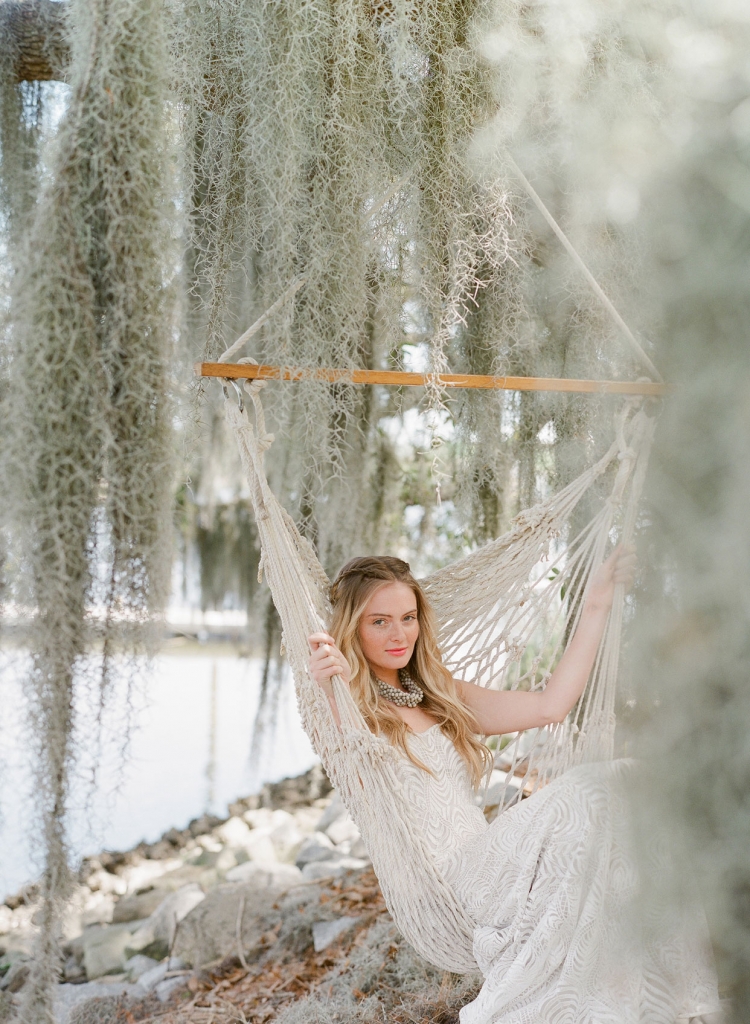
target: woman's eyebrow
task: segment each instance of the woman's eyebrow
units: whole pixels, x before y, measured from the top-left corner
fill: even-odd
[[[389,618],[394,617],[393,613],[377,612],[373,612],[371,613],[367,613],[369,618],[370,617]],[[400,614],[404,615],[417,614],[417,609],[415,608]]]

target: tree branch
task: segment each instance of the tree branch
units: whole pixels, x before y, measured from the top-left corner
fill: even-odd
[[[69,60],[69,50],[65,34],[65,3],[52,0],[0,0],[0,66],[10,67],[11,78],[13,82],[62,80]]]

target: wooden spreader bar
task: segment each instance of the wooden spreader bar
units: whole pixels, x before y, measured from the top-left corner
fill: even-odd
[[[434,383],[444,387],[507,390],[639,395],[654,397],[662,396],[670,390],[669,385],[648,381],[613,381],[459,374],[432,374],[379,370],[355,370],[320,368],[295,368],[241,363],[199,362],[193,365],[196,376],[232,379],[297,381],[310,380],[332,383],[375,384],[390,386],[423,386]]]

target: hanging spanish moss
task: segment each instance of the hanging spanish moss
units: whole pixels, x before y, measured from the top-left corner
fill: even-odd
[[[650,70],[635,28],[624,23],[622,5],[614,2],[580,17],[558,5],[365,3],[303,4],[188,4],[176,32],[184,95],[187,185],[192,199],[190,261],[193,299],[206,357],[214,357],[297,280],[306,283],[252,340],[252,354],[264,362],[306,366],[381,367],[421,364],[438,371],[596,376],[632,373],[634,364],[611,322],[546,227],[535,220],[503,153],[513,148],[614,297],[624,303],[636,251],[612,112],[629,103],[639,117],[651,118]],[[274,390],[273,478],[329,567],[382,539],[371,513],[379,487],[381,422],[408,410],[416,399],[365,389],[311,384]],[[427,444],[436,484],[459,471],[460,514],[473,541],[492,536],[550,475],[559,483],[581,467],[581,442],[592,428],[591,403],[546,396],[471,395],[452,400],[434,389],[426,397],[437,425],[447,417],[461,454],[454,467],[445,462],[440,428]],[[543,428],[556,444],[539,445]],[[607,420],[612,406],[598,403]]]
[[[43,87],[38,82],[17,84],[13,72],[13,49],[0,54],[0,217],[4,226],[5,257],[3,271],[3,292],[7,295],[14,268],[19,262],[24,237],[39,185],[39,150]],[[7,602],[12,573],[9,537],[8,508],[4,503],[0,516],[0,608]],[[9,325],[7,306],[0,315],[0,403],[6,400],[8,385],[7,368],[8,354],[7,335]],[[0,471],[2,467],[3,454],[0,450]]]
[[[36,0],[33,4],[3,3],[0,7],[0,36],[3,42],[0,52],[0,204],[5,222],[6,259],[13,267],[13,249],[23,236],[26,226],[23,218],[32,208],[38,189],[40,168],[39,151],[45,96],[49,96],[49,80],[61,76],[69,58],[67,42],[64,32],[63,6],[50,0]],[[31,33],[25,30],[30,22],[35,26]]]
[[[406,350],[429,340],[430,362],[445,369],[448,340],[474,307],[477,293],[502,272],[513,278],[507,187],[475,182],[463,156],[473,127],[490,109],[489,81],[468,43],[468,24],[473,12],[462,5],[371,5],[348,1],[338,5],[260,4],[188,5],[180,37],[190,156],[196,296],[205,308],[206,354],[217,356],[229,341],[301,277],[305,287],[265,327],[253,354],[271,363],[349,367],[401,365]],[[377,454],[379,420],[396,412],[387,397],[368,390],[308,386],[275,395],[277,426],[291,443],[275,454],[284,490],[330,565],[373,536],[367,498],[381,469]],[[344,507],[349,511],[343,523],[335,517]]]
[[[0,67],[0,158],[2,162],[2,173],[0,180],[3,215],[6,223],[8,243],[13,250],[22,237],[26,218],[35,200],[38,186],[39,140],[43,88],[40,83],[15,84],[8,69]]]
[[[748,615],[750,466],[750,349],[746,341],[750,307],[750,76],[747,63],[750,34],[746,8],[726,0],[696,1],[651,40],[670,65],[665,126],[643,163],[637,180],[649,231],[643,297],[658,313],[658,347],[665,374],[680,386],[665,405],[654,451],[647,506],[652,524],[646,567],[653,581],[641,608],[635,694],[643,734],[639,752],[648,766],[648,801],[638,795],[647,830],[651,814],[669,822],[677,873],[665,872],[651,883],[685,901],[698,880],[714,938],[723,993],[732,1000],[731,1021],[740,1024],[750,1017],[750,919],[748,915],[750,819],[747,801],[750,759],[747,737],[750,718]]]
[[[39,824],[44,850],[42,929],[31,978],[24,990],[23,1019],[31,1024],[52,1020],[52,986],[57,977],[60,916],[69,885],[66,815],[75,746],[75,703],[87,686],[92,699],[105,702],[115,651],[141,651],[154,616],[165,600],[169,558],[170,444],[165,379],[169,351],[164,292],[166,232],[163,212],[166,54],[161,9],[150,1],[73,3],[69,7],[72,60],[68,108],[49,157],[49,168],[12,289],[9,386],[3,418],[13,543],[19,557],[33,617],[28,640],[33,662],[26,683]],[[99,676],[98,696],[90,691],[94,672]],[[95,658],[90,644],[97,640],[101,656]]]

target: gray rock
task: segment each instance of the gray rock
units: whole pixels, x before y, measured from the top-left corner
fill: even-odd
[[[293,865],[260,863],[249,861],[229,870],[226,875],[226,881],[247,884],[254,884],[260,889],[274,889],[280,892],[299,884],[303,881],[302,873],[299,868]]]
[[[148,919],[130,936],[125,944],[125,959],[131,959],[135,956],[147,956],[158,964],[169,952],[169,945],[162,939],[157,938]]]
[[[294,862],[305,838],[290,814],[287,819],[283,821],[274,828],[269,837],[274,847],[278,859],[283,862]]]
[[[26,981],[30,972],[30,961],[24,958],[16,960],[4,975],[0,981],[0,989],[12,993],[18,992],[22,988]]]
[[[71,955],[65,961],[63,968],[63,977],[64,981],[73,984],[87,981],[85,970],[83,966],[75,956]]]
[[[69,940],[63,945],[63,951],[66,956],[72,956],[82,964],[83,958],[83,944],[85,932],[84,932]]]
[[[124,967],[126,975],[131,982],[136,982],[148,971],[158,966],[158,962],[152,958],[141,954],[137,954],[126,961]]]
[[[300,807],[294,811],[293,817],[295,823],[302,834],[306,836],[313,833],[321,815],[320,809],[316,807]]]
[[[143,993],[137,986],[126,983],[112,983],[90,982],[82,985],[64,984],[58,985],[55,991],[55,1003],[54,1010],[57,1024],[68,1024],[72,1009],[92,999],[113,996],[127,995],[142,999]]]
[[[275,907],[281,890],[274,884],[259,886],[257,879],[247,884],[227,883],[218,886],[207,894],[205,900],[195,907],[181,923],[176,937],[174,952],[194,967],[237,953],[238,917],[241,917],[240,932],[243,950],[251,949],[265,932],[274,926],[280,919],[279,911]],[[273,882],[272,877],[266,872],[266,882]]]
[[[324,950],[346,932],[350,930],[359,919],[345,916],[332,921],[318,922],[314,923],[312,927],[314,949],[317,953]]]
[[[325,831],[334,844],[346,842],[355,843],[360,837],[359,831],[347,812],[334,821]]]
[[[214,835],[223,843],[230,848],[244,848],[251,842],[252,836],[252,831],[246,822],[239,817],[233,816],[213,831]]]
[[[139,953],[160,960],[167,955],[173,943],[177,926],[206,896],[196,883],[190,883],[163,899],[159,906],[144,925],[133,934],[125,949],[129,957]]]
[[[115,898],[112,892],[95,891],[91,893],[86,901],[86,905],[80,916],[80,924],[85,928],[95,924],[110,924],[113,920]]]
[[[205,894],[196,883],[189,883],[165,898],[149,919],[157,937],[166,939],[169,944],[173,940],[176,923],[181,921],[205,898]]]
[[[324,832],[339,818],[347,814],[346,809],[338,793],[334,793],[332,800],[319,819],[315,827],[317,831]]]
[[[324,797],[331,792],[331,785],[320,765],[315,765],[310,771],[301,776],[282,780],[278,783],[266,784],[252,803],[246,801],[246,805],[255,807],[268,806],[291,809]]]
[[[194,883],[201,885],[206,875],[206,869],[201,866],[190,864],[185,864],[171,870],[153,881],[153,888],[162,892],[162,900],[167,892],[175,892],[187,884]]]
[[[133,925],[122,924],[99,927],[93,927],[85,931],[82,938],[83,952],[83,963],[88,979],[92,981],[105,975],[117,973],[123,970],[126,958],[126,951],[135,929]],[[142,922],[134,922],[136,928]]]
[[[165,897],[164,892],[158,889],[150,889],[150,890],[121,898],[114,906],[112,918],[112,923],[126,923],[149,918],[159,906]]]
[[[188,828],[192,836],[196,837],[210,833],[216,827],[222,824],[222,819],[209,814],[203,814],[199,819],[194,819],[189,823]]]
[[[167,941],[156,936],[150,923],[146,922],[140,929],[130,936],[124,949],[124,954],[127,959],[131,959],[137,955],[142,955],[153,959],[157,962],[169,954],[169,945]]]
[[[15,1017],[14,997],[9,993],[0,991],[0,1024],[9,1024]]]
[[[179,957],[173,957],[153,967],[141,974],[139,978],[139,984],[145,993],[149,993],[165,980],[167,975],[170,971],[183,970],[188,966],[183,959]]]
[[[342,856],[331,860],[311,862],[302,869],[302,876],[304,881],[316,881],[328,878],[339,878],[347,871],[362,870],[369,866],[369,861],[351,857]]]
[[[260,863],[275,863],[277,860],[277,854],[270,834],[271,830],[270,826],[266,829],[257,829],[251,833],[251,837],[244,849],[250,861],[254,861]]]
[[[123,869],[121,879],[124,883],[128,894],[143,892],[157,886],[158,879],[168,872],[181,867],[181,861],[177,858],[171,858],[154,860],[138,857],[135,862]]]
[[[365,846],[364,842],[361,837],[352,843],[350,850],[350,856],[360,859],[369,860],[369,855]]]
[[[273,811],[269,808],[257,808],[259,809],[249,810],[243,815],[243,819],[253,830],[261,828],[273,829]]]
[[[35,930],[31,927],[16,928],[2,938],[2,946],[6,949],[6,954],[18,956],[20,955],[31,956],[34,948]]]
[[[168,978],[158,984],[154,990],[157,997],[162,1003],[167,1003],[174,993],[180,990],[187,990],[187,979],[184,975],[179,977]]]
[[[6,950],[0,958],[0,977],[12,967],[15,962],[22,961],[28,961],[31,957],[27,953],[15,950]]]
[[[301,870],[307,864],[317,861],[326,860],[330,858],[333,850],[333,843],[325,833],[318,831],[308,838],[304,840],[298,852],[296,859],[296,864]]]
[[[217,873],[224,873],[234,867],[238,862],[238,858],[235,852],[229,849],[223,848],[216,850],[203,849],[199,854],[191,863],[195,866],[216,869]],[[238,851],[243,859],[247,856],[246,851]]]

